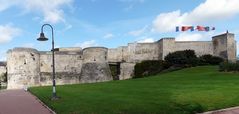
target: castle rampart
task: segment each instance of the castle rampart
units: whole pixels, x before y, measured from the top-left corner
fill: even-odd
[[[214,36],[211,41],[175,41],[175,38],[163,38],[157,42],[151,43],[130,43],[126,46],[122,46],[117,48],[110,49],[103,47],[91,47],[83,49],[79,48],[61,48],[55,49],[56,75],[56,81],[57,85],[62,84],[89,83],[106,81],[113,80],[110,69],[109,65],[116,65],[117,67],[118,79],[122,80],[131,78],[134,74],[134,68],[135,64],[144,60],[163,60],[165,56],[169,53],[176,51],[189,49],[194,50],[197,56],[200,56],[206,54],[210,54],[221,57],[230,61],[236,61],[236,42],[234,38],[234,34],[230,33],[225,33],[225,34]],[[26,86],[37,86],[52,85],[52,52],[37,51],[36,49],[26,48],[15,48],[8,51],[7,56],[7,64],[8,86],[9,89],[18,88],[22,88]]]

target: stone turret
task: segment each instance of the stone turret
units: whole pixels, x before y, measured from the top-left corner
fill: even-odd
[[[31,86],[38,86],[40,82],[39,79],[40,68],[39,61],[39,53],[36,49],[28,48],[16,48],[9,50],[7,53],[7,65],[8,73],[7,71],[8,79],[8,89],[23,88]]]
[[[224,34],[223,34],[212,37],[213,45],[213,54],[217,56],[219,56],[223,58],[233,62],[236,61],[236,42],[234,38],[235,36],[234,34],[227,32]]]
[[[169,54],[170,52],[174,52],[175,50],[175,38],[170,38],[172,37],[168,38],[162,38],[162,39],[158,41],[159,47],[160,48],[159,51],[159,58],[163,60],[164,60],[165,56]]]
[[[91,48],[87,48],[83,49],[83,63],[82,67],[81,72],[80,82],[85,83],[99,82],[112,80],[112,78],[109,66],[107,59],[107,55],[108,49],[103,47],[89,47]]]

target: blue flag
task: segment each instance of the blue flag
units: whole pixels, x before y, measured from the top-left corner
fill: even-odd
[[[194,31],[194,26],[191,26],[191,31]]]
[[[205,31],[209,31],[210,29],[211,28],[207,26],[206,28],[205,26]]]
[[[179,26],[176,26],[176,32],[179,32]]]

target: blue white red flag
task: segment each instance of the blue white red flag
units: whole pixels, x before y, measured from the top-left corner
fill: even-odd
[[[207,32],[211,30],[215,30],[215,27],[203,26],[197,25],[199,26],[193,27],[195,26],[183,26],[179,27],[181,26],[176,26],[176,32],[183,31],[189,31],[187,30],[193,31],[197,30],[198,31],[207,31]]]

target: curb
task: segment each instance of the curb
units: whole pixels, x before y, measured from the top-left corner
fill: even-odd
[[[237,107],[234,107],[222,109],[211,111],[206,112],[202,113],[197,113],[200,114],[214,114],[222,112],[231,111],[229,110],[239,109],[239,106],[235,106]]]
[[[30,92],[28,91],[24,91],[30,94],[35,97],[36,100],[43,106],[49,110],[52,114],[56,114],[56,112],[54,111],[46,105],[38,98]]]

